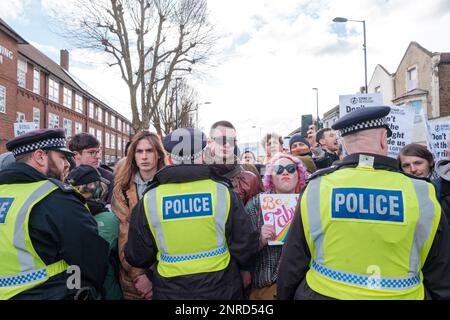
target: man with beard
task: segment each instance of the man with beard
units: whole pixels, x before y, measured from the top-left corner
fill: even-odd
[[[7,149],[12,152],[16,160],[0,173],[0,257],[0,299],[43,299],[47,300],[97,297],[96,293],[101,287],[105,276],[108,254],[108,245],[98,234],[97,225],[84,204],[84,199],[69,186],[62,183],[69,166],[67,157],[73,154],[65,146],[65,135],[63,129],[43,129],[33,131],[10,140],[6,145]]]
[[[310,143],[299,133],[292,136],[289,141],[290,153],[300,159],[304,164],[310,174],[314,173],[317,169],[312,157],[312,154],[310,148]]]

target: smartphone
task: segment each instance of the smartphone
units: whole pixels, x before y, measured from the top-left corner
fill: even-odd
[[[306,115],[302,115],[301,124],[301,135],[305,138],[307,138],[307,133],[309,126],[313,124],[313,118],[312,114],[308,114]]]

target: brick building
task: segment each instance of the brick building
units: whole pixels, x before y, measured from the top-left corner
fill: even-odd
[[[14,122],[35,122],[39,128],[61,127],[65,129],[67,138],[81,132],[88,132],[96,136],[101,143],[103,150],[103,161],[107,163],[114,162],[124,156],[124,146],[130,139],[132,131],[131,122],[92,94],[69,73],[69,52],[61,49],[60,63],[59,65],[31,45],[19,35],[0,18],[0,154],[6,151],[5,143],[14,136]]]

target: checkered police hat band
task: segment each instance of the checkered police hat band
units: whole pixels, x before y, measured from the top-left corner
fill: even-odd
[[[178,162],[182,162],[184,163],[193,161],[198,158],[199,158],[203,151],[203,150],[200,151],[192,155],[188,154],[189,155],[183,156],[175,155],[171,153],[170,155],[172,158],[173,159]]]
[[[359,123],[340,129],[341,133],[341,135],[343,135],[358,131],[368,129],[381,127],[387,124],[387,121],[385,117],[382,118],[374,119]]]
[[[20,146],[12,150],[13,155],[16,156],[27,153],[40,149],[64,148],[65,148],[66,140],[65,138],[51,138],[49,139],[43,140],[36,142]]]

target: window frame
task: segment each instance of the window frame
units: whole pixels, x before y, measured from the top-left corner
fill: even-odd
[[[0,103],[0,113],[2,113],[6,114],[6,100],[7,96],[6,87],[1,85],[0,85],[0,97],[2,97],[2,99],[0,99],[0,101],[3,101],[3,107]],[[3,90],[3,93],[1,93],[2,92]]]
[[[40,94],[40,77],[41,79],[40,73],[40,69],[38,69],[34,67],[33,70],[33,92],[37,94]],[[36,76],[36,75],[38,75],[37,79]],[[38,82],[36,85],[36,81]]]
[[[50,78],[49,81],[48,96],[50,100],[54,102],[59,103],[59,81],[56,80],[52,78]],[[52,86],[52,84],[56,84],[56,87]],[[56,92],[56,96],[52,95]]]

